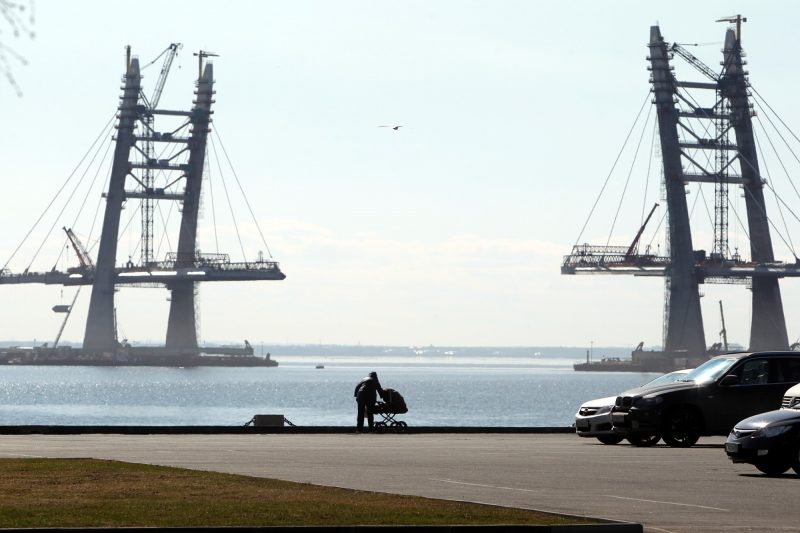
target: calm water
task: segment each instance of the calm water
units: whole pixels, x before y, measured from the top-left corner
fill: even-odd
[[[399,418],[411,425],[488,426],[563,426],[571,424],[577,407],[586,400],[613,395],[652,379],[655,374],[609,373],[577,373],[571,369],[572,359],[553,359],[498,357],[399,357],[391,358],[283,356],[278,368],[229,368],[62,367],[0,366],[0,425],[35,424],[90,425],[242,425],[256,414],[283,414],[296,425],[353,425],[355,417],[354,386],[369,370],[376,370],[383,386],[397,389],[405,398],[410,411]],[[323,364],[325,369],[315,369],[316,364]]]

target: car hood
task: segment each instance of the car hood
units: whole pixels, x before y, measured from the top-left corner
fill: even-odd
[[[772,424],[789,422],[800,423],[800,409],[780,409],[777,410],[761,413],[745,419],[735,424],[735,429],[747,430],[758,429]]]
[[[616,400],[616,396],[612,396],[588,401],[581,405],[582,408],[597,408],[609,406],[613,406]]]
[[[696,388],[699,385],[695,382],[683,382],[678,381],[654,387],[639,387],[625,391],[619,396],[628,396],[632,397],[649,395],[651,396],[669,392]]]

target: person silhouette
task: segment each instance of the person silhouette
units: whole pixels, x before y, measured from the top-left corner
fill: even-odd
[[[355,386],[354,396],[357,402],[357,431],[362,431],[364,424],[364,417],[366,414],[369,429],[373,429],[374,423],[373,409],[377,400],[377,393],[383,394],[383,390],[378,379],[376,372],[372,371]]]

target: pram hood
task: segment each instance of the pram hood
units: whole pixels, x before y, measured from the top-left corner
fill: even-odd
[[[402,414],[408,412],[408,409],[403,397],[398,391],[390,388],[384,388],[382,398],[384,402],[376,405],[376,412],[384,412],[398,414]]]

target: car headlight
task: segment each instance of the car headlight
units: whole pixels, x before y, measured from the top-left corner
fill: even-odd
[[[756,431],[752,436],[755,437],[773,438],[783,434],[789,431],[792,426],[788,425],[779,425],[775,426],[766,426]]]
[[[604,406],[598,409],[596,413],[597,415],[606,414],[610,412],[613,406],[609,406],[611,405],[607,406]]]
[[[653,407],[663,402],[663,398],[660,396],[650,397],[646,396],[635,399],[633,403],[637,407]]]

